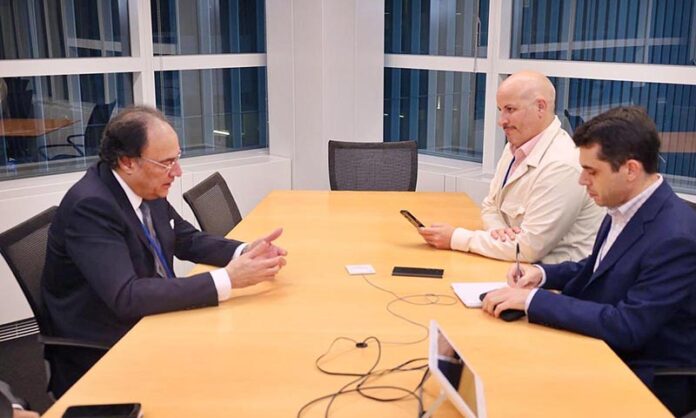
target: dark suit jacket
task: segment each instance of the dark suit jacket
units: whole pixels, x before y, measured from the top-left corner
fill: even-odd
[[[140,222],[120,185],[107,165],[100,163],[89,168],[85,175],[65,195],[50,228],[42,287],[44,302],[52,329],[50,333],[62,337],[71,337],[113,346],[142,316],[217,304],[217,293],[210,273],[203,273],[187,278],[164,279],[156,276],[153,256],[147,245],[147,240]],[[223,267],[230,261],[239,242],[216,237],[201,232],[182,219],[165,199],[149,201],[155,231],[171,269],[174,255],[181,259]],[[71,361],[85,364],[79,357],[86,357],[76,352]]]
[[[555,265],[543,265],[548,278],[543,288],[562,290],[560,296],[541,288],[532,300],[528,310],[529,321],[569,330],[602,339],[621,357],[648,386],[652,386],[653,372],[656,367],[696,366],[696,213],[676,196],[665,181],[640,208],[621,233],[594,273],[593,269],[598,252],[609,231],[611,219],[607,216],[601,226],[591,256],[579,262],[568,262]]]

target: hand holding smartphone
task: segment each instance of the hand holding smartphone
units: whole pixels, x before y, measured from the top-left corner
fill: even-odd
[[[400,212],[411,224],[417,228],[421,228],[426,226],[425,225],[419,221],[416,217],[407,210],[401,210]]]

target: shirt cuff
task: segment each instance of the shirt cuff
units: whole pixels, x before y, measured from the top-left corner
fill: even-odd
[[[210,272],[214,282],[217,292],[218,298],[218,302],[225,301],[231,297],[231,281],[227,272],[225,268],[219,268],[221,269],[214,270]]]
[[[527,314],[531,303],[533,298],[537,292],[539,288],[543,286],[546,281],[546,275],[545,271],[541,265],[536,264],[532,265],[537,268],[541,271],[542,277],[542,278],[537,288],[532,289],[528,295],[525,302],[525,313]]]
[[[452,249],[467,252],[469,252],[470,242],[474,235],[474,232],[463,228],[456,228],[453,233],[451,239],[450,246]]]
[[[12,404],[12,408],[15,410],[25,410],[23,406],[19,404],[13,403]]]
[[[241,243],[236,249],[234,253],[232,258],[233,260],[238,258],[242,253],[244,250],[248,245],[248,243]]]
[[[534,264],[533,266],[537,268],[541,271],[542,275],[542,278],[538,286],[536,287],[541,288],[545,284],[546,280],[546,275],[545,271],[542,266],[538,264]]]

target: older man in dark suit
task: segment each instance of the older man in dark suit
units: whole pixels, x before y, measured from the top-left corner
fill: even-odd
[[[53,333],[57,336],[75,338],[109,346],[113,345],[144,315],[214,305],[229,298],[232,288],[246,287],[273,278],[285,264],[286,251],[271,243],[283,232],[279,229],[266,237],[247,244],[209,235],[199,231],[180,217],[166,199],[173,181],[181,174],[179,141],[173,128],[159,111],[145,107],[133,107],[123,111],[111,120],[105,129],[100,151],[100,159],[65,195],[50,228],[42,290]],[[53,347],[45,353],[52,366],[51,388],[56,396],[60,396],[103,355],[101,351]],[[174,255],[181,259],[222,267],[220,269],[186,278],[175,278],[172,267]]]
[[[593,119],[575,131],[574,140],[580,151],[580,162],[583,168],[580,181],[597,204],[608,208],[608,214],[601,225],[591,255],[580,262],[568,262],[555,265],[524,266],[520,275],[513,266],[507,275],[510,287],[487,294],[482,308],[497,316],[505,309],[526,309],[530,322],[566,329],[604,340],[676,415],[680,415],[696,407],[696,387],[693,377],[655,377],[655,369],[669,367],[696,367],[696,214],[672,190],[665,180],[656,172],[660,142],[655,126],[643,109],[632,107],[611,109]]]

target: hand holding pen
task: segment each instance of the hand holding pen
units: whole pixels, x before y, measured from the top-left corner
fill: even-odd
[[[518,281],[522,276],[522,272],[520,269],[520,265],[519,258],[520,250],[519,243],[516,243],[515,254],[515,262],[516,270],[513,278],[515,283],[519,282]]]
[[[542,275],[541,270],[533,265],[525,264],[521,264],[519,259],[520,253],[519,244],[516,244],[515,263],[511,265],[507,273],[507,281],[509,287],[518,288],[527,288],[529,289],[537,287],[541,283]]]

